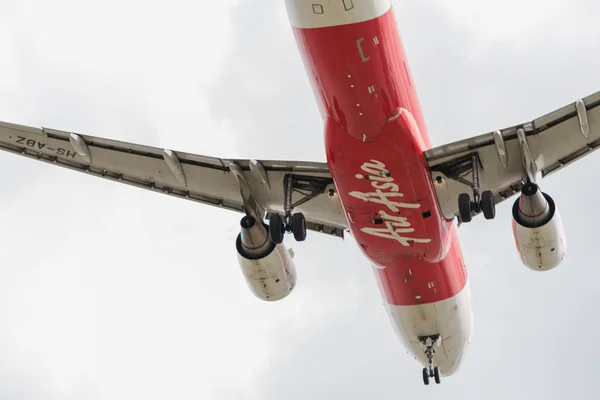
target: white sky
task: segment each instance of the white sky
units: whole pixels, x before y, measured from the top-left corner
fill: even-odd
[[[308,241],[294,246],[300,283],[290,297],[274,305],[255,300],[246,287],[237,264],[234,243],[238,230],[239,215],[104,181],[7,154],[0,154],[0,170],[4,172],[0,211],[3,264],[0,270],[0,399],[298,399],[363,398],[394,399],[420,395],[458,399],[595,398],[598,348],[593,347],[598,302],[595,215],[596,184],[600,177],[597,154],[548,179],[542,186],[558,202],[565,225],[570,251],[560,269],[540,275],[521,267],[512,238],[509,202],[500,206],[495,221],[478,220],[459,229],[474,292],[475,330],[471,349],[461,370],[438,387],[422,387],[419,366],[407,357],[389,324],[368,265],[352,242],[309,233]],[[103,2],[0,0],[0,120],[71,131],[216,156],[324,160],[322,125],[280,0],[243,0],[148,2],[129,0]],[[599,5],[583,0],[478,2],[471,0],[399,0],[393,2],[434,145],[532,119],[600,89]]]

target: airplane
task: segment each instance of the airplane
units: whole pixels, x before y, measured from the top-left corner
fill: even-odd
[[[424,385],[456,373],[464,361],[473,326],[470,284],[456,229],[481,214],[488,220],[495,219],[496,205],[518,194],[512,206],[512,226],[517,250],[524,265],[534,271],[548,271],[558,266],[566,254],[566,238],[558,208],[551,196],[540,189],[539,181],[597,149],[600,144],[600,91],[536,119],[433,148],[431,143],[390,0],[285,0],[289,20],[324,123],[326,162],[276,161],[246,159],[223,159],[51,129],[0,123],[0,148],[6,151],[101,178],[241,213],[240,231],[235,243],[239,264],[251,293],[263,301],[280,301],[289,295],[297,284],[293,253],[284,240],[305,241],[308,230],[342,238],[351,235],[371,265],[393,327],[406,349],[421,365]]]

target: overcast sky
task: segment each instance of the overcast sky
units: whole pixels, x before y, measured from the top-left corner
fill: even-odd
[[[387,318],[369,266],[351,239],[344,241],[310,232],[306,243],[292,243],[300,282],[292,295],[278,303],[264,303],[251,296],[238,267],[234,243],[240,215],[104,181],[9,154],[0,154],[0,171],[4,181],[0,196],[0,399],[332,399],[392,399],[443,395],[445,399],[596,399],[599,349],[595,344],[599,294],[597,183],[600,179],[600,155],[594,154],[543,182],[542,188],[556,200],[565,224],[569,253],[558,270],[535,274],[520,264],[511,231],[511,201],[498,207],[496,220],[479,219],[458,229],[472,283],[475,324],[471,347],[461,370],[438,386],[423,387],[419,366],[406,355]],[[325,161],[322,125],[287,19],[283,0],[149,1],[0,0],[0,120],[66,130],[214,156]],[[588,0],[506,0],[498,3],[469,0],[395,0],[395,10],[434,146],[533,119],[600,89],[600,57],[599,2]]]

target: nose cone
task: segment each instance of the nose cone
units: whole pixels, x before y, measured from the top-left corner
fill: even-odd
[[[456,331],[453,335],[443,340],[440,346],[434,345],[435,354],[434,365],[438,366],[441,376],[449,376],[458,371],[465,357],[470,339],[471,334],[470,329]],[[412,352],[416,357],[417,361],[424,366],[429,365],[424,350],[419,344],[414,343],[412,347]]]
[[[471,293],[468,281],[465,288],[459,293],[451,298],[436,303],[398,308],[394,309],[392,313],[399,336],[403,341],[411,355],[423,366],[427,366],[428,362],[425,351],[418,338],[420,337],[439,334],[443,337],[440,345],[434,344],[435,356],[433,365],[438,366],[441,376],[448,376],[454,374],[460,367],[465,357],[471,339],[473,324],[473,316],[471,306]]]
[[[465,332],[464,335],[462,332],[443,341],[441,346],[436,349],[436,361],[442,376],[449,376],[455,373],[461,365],[465,357],[469,343],[470,337],[470,333]]]
[[[441,375],[446,376],[452,375],[458,370],[465,358],[471,339],[473,327],[473,315],[471,305],[471,294],[469,282],[467,283],[456,302],[452,309],[454,311],[452,321],[450,325],[453,333],[444,336],[440,347],[436,347],[436,361],[440,371]]]

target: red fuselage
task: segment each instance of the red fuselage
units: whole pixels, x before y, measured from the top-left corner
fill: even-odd
[[[396,305],[412,305],[440,301],[456,295],[465,285],[467,276],[453,223],[444,218],[438,206],[430,173],[423,154],[431,145],[413,80],[411,76],[392,8],[380,17],[359,23],[338,26],[295,30],[307,64],[325,123],[327,159],[353,235],[364,253],[375,265],[389,267],[379,270],[386,288],[387,301]],[[428,284],[436,281],[436,291],[429,290]],[[403,279],[407,276],[413,276],[408,285]]]
[[[423,152],[431,146],[419,101],[391,6],[385,0],[321,1],[321,5],[302,0],[288,0],[288,10],[296,38],[324,120],[327,159],[351,231],[362,251],[375,267],[384,297],[389,306],[424,306],[446,301],[458,295],[467,286],[467,274],[453,222],[444,218],[438,205],[431,177]],[[414,325],[415,332],[402,333],[404,326],[399,329],[407,342],[415,342],[418,335],[441,333],[428,331],[432,326],[397,320],[400,325]],[[422,318],[429,318],[421,309]]]

